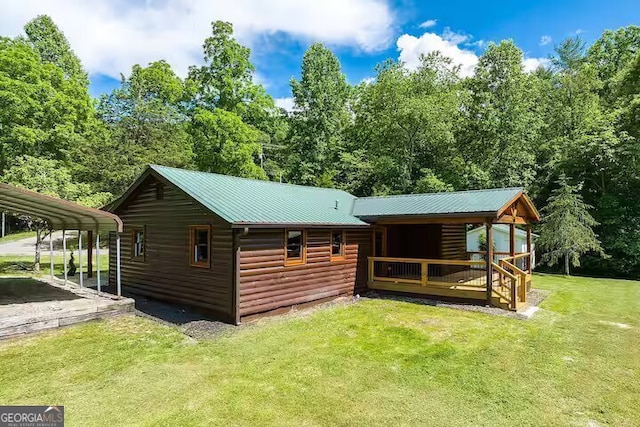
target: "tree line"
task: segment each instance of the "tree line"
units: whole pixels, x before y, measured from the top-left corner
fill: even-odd
[[[294,105],[292,112],[278,108],[261,84],[255,82],[250,50],[235,40],[231,23],[213,21],[210,35],[203,43],[201,64],[190,67],[186,78],[179,77],[165,60],[133,66],[117,88],[95,100],[89,95],[89,77],[65,36],[48,16],[40,16],[25,25],[23,37],[0,38],[0,171],[5,181],[98,207],[122,193],[148,163],[300,184],[340,188],[359,196],[524,186],[537,205],[543,207],[560,196],[576,198],[576,203],[557,203],[549,206],[581,206],[575,215],[593,217],[579,222],[595,232],[589,244],[562,249],[575,261],[581,259],[583,272],[629,277],[640,277],[640,27],[631,26],[605,32],[589,47],[577,35],[557,45],[548,67],[525,73],[522,52],[511,40],[488,44],[471,77],[461,77],[459,68],[438,52],[423,56],[415,70],[389,58],[372,70],[373,79],[355,85],[349,84],[334,53],[319,42],[311,45],[302,58],[300,78],[290,82]]]

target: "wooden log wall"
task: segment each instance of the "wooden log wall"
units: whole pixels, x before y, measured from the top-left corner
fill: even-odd
[[[331,260],[330,251],[330,229],[308,229],[306,263],[299,265],[285,265],[285,229],[252,229],[240,239],[239,282],[240,304],[239,311],[241,317],[262,313],[281,308],[333,297],[352,295],[365,289],[367,280],[367,258],[371,251],[371,231],[368,229],[346,230],[345,259]]]
[[[466,224],[442,224],[441,229],[441,251],[440,258],[447,260],[467,260],[466,245]],[[442,266],[440,274],[449,274],[457,271],[466,270],[468,267],[452,266]]]
[[[170,302],[195,307],[225,321],[235,321],[235,309],[233,299],[233,252],[232,231],[229,224],[202,207],[174,186],[166,184],[158,192],[156,179],[150,177],[116,213],[124,222],[124,231],[121,235],[121,281],[124,290]],[[211,267],[207,268],[190,266],[189,225],[211,225]],[[137,258],[132,258],[132,229],[143,227],[145,231],[145,256]],[[115,235],[110,236],[110,285],[115,286]]]
[[[465,224],[442,224],[441,255],[441,259],[456,259],[454,260],[466,259],[466,228]]]

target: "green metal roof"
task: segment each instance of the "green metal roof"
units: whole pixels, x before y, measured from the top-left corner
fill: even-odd
[[[379,217],[410,216],[437,216],[475,214],[495,214],[524,189],[520,188],[505,188],[501,189],[477,190],[452,192],[405,195],[377,197],[370,197],[358,198],[354,203],[353,215],[363,219],[373,219]]]
[[[230,223],[236,225],[296,225],[367,226],[367,224],[351,214],[355,196],[341,190],[320,188],[241,178],[217,174],[180,169],[154,165],[149,165],[151,169],[179,188],[204,206]]]

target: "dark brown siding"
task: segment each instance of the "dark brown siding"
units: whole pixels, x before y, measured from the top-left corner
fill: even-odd
[[[442,224],[442,235],[441,258],[444,259],[466,259],[466,228],[465,224]]]
[[[466,224],[442,224],[442,232],[441,259],[458,260],[466,259]],[[459,271],[463,271],[467,269],[467,267],[461,266],[442,266],[438,274],[447,274]]]
[[[121,206],[116,212],[124,222],[124,232],[121,236],[122,285],[125,290],[171,302],[189,305],[206,311],[226,321],[234,321],[233,292],[233,254],[232,231],[229,224],[203,208],[176,187],[168,184],[164,186],[160,200],[158,200],[154,178],[149,177],[125,205]],[[189,225],[211,225],[211,267],[207,269],[189,266]],[[131,259],[131,229],[145,226],[145,259]],[[110,283],[115,284],[115,256],[110,256]],[[115,237],[110,239],[111,254],[115,255]]]
[[[344,260],[330,260],[329,229],[308,229],[307,234],[307,252],[306,265],[285,265],[284,254],[284,229],[251,229],[247,235],[240,237],[240,316],[246,316],[331,297],[350,295],[365,289],[367,269],[366,261],[371,249],[371,233],[370,229],[358,230],[346,230],[346,255]]]
[[[412,258],[435,259],[440,258],[441,224],[395,224],[387,226],[387,254],[389,257]]]

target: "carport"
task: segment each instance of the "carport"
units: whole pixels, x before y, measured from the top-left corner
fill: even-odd
[[[97,291],[101,293],[100,260],[99,254],[100,248],[100,232],[115,232],[116,240],[116,296],[121,297],[121,277],[120,234],[123,230],[122,222],[117,215],[97,209],[89,208],[69,201],[6,184],[0,183],[0,210],[6,211],[13,214],[26,215],[39,218],[47,222],[49,230],[61,230],[63,234],[63,259],[64,281],[66,286],[68,279],[68,273],[66,239],[66,232],[72,230],[78,230],[78,259],[79,267],[80,287],[83,287],[83,274],[82,253],[83,247],[82,232],[86,231],[89,236],[94,235],[95,239],[89,237],[88,248],[95,245],[97,257]],[[49,238],[49,245],[50,253],[53,254],[53,240],[51,232]],[[51,256],[51,279],[54,280],[54,267],[53,256]]]

